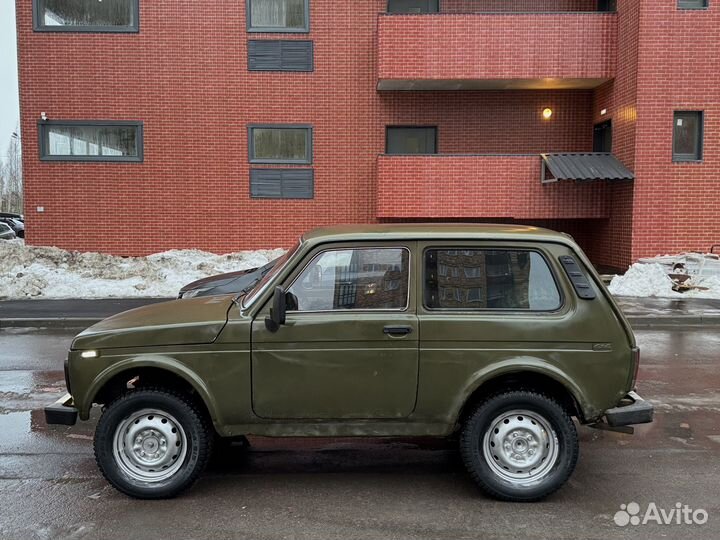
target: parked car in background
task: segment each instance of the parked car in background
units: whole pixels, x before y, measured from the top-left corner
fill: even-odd
[[[23,221],[17,218],[11,217],[6,217],[0,216],[0,223],[3,223],[7,225],[12,229],[16,236],[20,238],[24,238],[24,233],[25,229]]]
[[[197,280],[186,285],[179,291],[178,297],[186,299],[196,297],[227,294],[238,294],[245,290],[249,290],[273,268],[278,259],[276,259],[262,266],[239,271],[221,274]]]
[[[89,418],[93,404],[103,405],[94,440],[96,462],[107,480],[120,491],[134,497],[154,499],[174,496],[187,488],[201,475],[216,442],[243,439],[248,435],[279,437],[459,437],[461,455],[471,477],[485,494],[506,501],[536,501],[559,489],[570,477],[578,460],[579,441],[575,423],[630,434],[630,425],[652,422],[654,408],[634,392],[640,355],[631,327],[585,255],[569,236],[542,229],[512,225],[395,225],[336,226],[308,232],[254,284],[239,293],[158,303],[115,315],[85,330],[74,339],[64,366],[68,393],[45,409],[47,423],[69,425]]]
[[[16,238],[16,235],[12,228],[8,225],[6,223],[0,222],[0,239],[4,240],[8,240]]]

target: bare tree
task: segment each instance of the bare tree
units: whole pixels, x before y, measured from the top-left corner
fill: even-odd
[[[11,136],[7,149],[7,156],[0,172],[0,210],[8,212],[19,213],[23,213],[23,197],[22,174],[21,153],[20,138],[17,129]]]

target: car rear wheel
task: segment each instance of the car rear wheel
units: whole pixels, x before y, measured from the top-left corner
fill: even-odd
[[[577,432],[569,415],[556,401],[545,395],[527,391],[513,391],[494,396],[478,406],[468,419],[463,428],[460,446],[463,460],[471,475],[482,491],[497,499],[511,501],[534,501],[544,498],[558,489],[565,483],[575,468],[579,452]]]
[[[105,478],[118,490],[133,497],[148,499],[166,498],[173,497],[193,484],[204,468],[210,456],[212,436],[208,423],[196,405],[183,396],[159,389],[140,389],[128,393],[109,404],[100,419],[95,434],[95,454],[98,465]]]

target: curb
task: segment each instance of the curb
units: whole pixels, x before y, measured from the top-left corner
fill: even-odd
[[[0,319],[0,329],[9,328],[36,328],[71,329],[78,329],[82,330],[98,322],[103,319],[97,318],[79,318],[67,317],[65,318],[28,318]]]
[[[627,317],[632,327],[659,327],[682,326],[720,326],[720,316],[715,315],[699,316],[688,315],[688,316],[652,317]]]
[[[41,328],[82,330],[104,319],[101,318],[62,317],[64,318],[28,318],[0,319],[0,329],[7,328]],[[683,316],[655,317],[657,316],[643,317],[626,316],[631,326],[635,328],[682,326],[720,326],[720,315],[712,315],[702,316],[689,315]]]

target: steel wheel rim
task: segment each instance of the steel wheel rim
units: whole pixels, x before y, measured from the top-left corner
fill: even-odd
[[[538,413],[527,410],[511,410],[496,416],[484,436],[482,443],[483,456],[490,469],[502,479],[518,486],[534,484],[549,474],[558,460],[559,452],[559,444],[557,435],[547,419]]]
[[[113,439],[113,452],[116,463],[124,474],[136,481],[147,483],[156,483],[164,481],[176,474],[183,464],[187,451],[187,437],[183,428],[174,416],[164,411],[149,408],[132,413],[119,424],[115,431]]]

